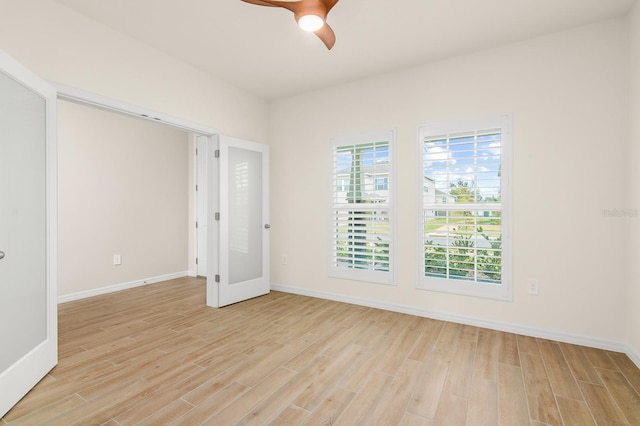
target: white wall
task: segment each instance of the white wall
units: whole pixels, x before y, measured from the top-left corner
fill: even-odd
[[[188,241],[189,181],[188,134],[167,126],[72,103],[60,101],[58,114],[59,154],[59,297],[85,292],[98,288],[180,273],[187,272]],[[122,255],[122,265],[113,266],[113,254]]]
[[[266,101],[249,94],[150,47],[83,16],[51,0],[0,0],[0,48],[8,53],[45,79],[157,111],[217,129],[229,135],[267,143],[268,118]],[[63,247],[60,263],[61,274],[60,295],[127,282],[131,277],[140,278],[143,270],[156,276],[158,268],[153,272],[140,265],[139,274],[124,274],[131,257],[123,258],[123,268],[116,270],[108,269],[108,279],[102,275],[102,262],[110,263],[114,250],[138,250],[132,246],[116,247],[105,243],[89,262],[85,253],[79,253],[88,263],[97,267],[95,279],[87,277],[86,270],[73,275],[70,268],[79,265],[75,251]],[[96,178],[87,167],[82,167],[89,176],[80,176],[75,170],[65,170],[67,166],[81,163],[78,152],[69,149],[74,142],[66,139],[72,132],[63,121],[60,127],[61,151],[59,157],[61,174],[73,172],[73,178],[61,179],[59,192],[64,195],[75,192],[74,180],[92,180]],[[69,242],[76,236],[66,235],[66,225],[87,219],[76,216],[76,209],[61,210],[61,241]],[[92,144],[96,150],[84,153],[88,157],[97,155],[103,147]],[[98,164],[108,173],[117,172],[105,164]],[[71,126],[75,126],[69,110],[65,112]],[[188,266],[180,259],[180,271],[186,270]],[[190,244],[183,253],[193,256]],[[105,235],[111,230],[99,228]],[[185,200],[185,207],[192,206],[191,202]],[[175,272],[175,265],[166,269]]]
[[[604,218],[601,210],[639,205],[640,184],[625,191],[625,177],[638,182],[638,175],[626,176],[624,164],[636,165],[640,150],[636,123],[630,158],[625,164],[629,135],[626,60],[628,55],[625,20],[615,20],[496,49],[446,60],[412,69],[275,102],[269,109],[266,102],[49,0],[0,0],[0,47],[45,78],[217,128],[233,136],[265,142],[268,128],[272,139],[272,282],[288,286],[416,307],[422,309],[584,335],[614,341],[629,341],[639,350],[640,316],[633,301],[640,297],[640,279],[629,266],[630,275],[625,273],[624,251],[627,221]],[[415,210],[413,158],[416,126],[427,121],[487,114],[506,111],[514,115],[515,283],[514,302],[502,302],[415,290]],[[398,128],[399,185],[398,265],[397,288],[327,278],[328,217],[327,210],[327,141],[331,136],[390,127]],[[529,276],[540,279],[540,297],[527,296],[523,283]],[[638,40],[638,5],[633,18],[634,40]],[[632,243],[629,257],[633,266],[640,247]],[[640,109],[637,94],[632,102],[634,118]],[[633,235],[640,235],[640,226],[633,221]],[[279,262],[283,254],[289,255],[286,267]],[[60,162],[73,162],[62,151]],[[636,41],[633,58],[637,67],[638,50]],[[62,290],[68,293],[80,288],[74,285]],[[71,260],[60,260],[63,271]],[[632,79],[638,93],[637,71]]]
[[[640,3],[636,3],[629,16],[629,22],[631,46],[630,55],[631,100],[630,107],[630,125],[631,129],[630,142],[630,151],[627,164],[629,172],[628,179],[630,186],[630,196],[628,205],[631,210],[640,210],[640,65]],[[628,341],[637,355],[638,360],[640,360],[640,270],[638,270],[638,260],[640,256],[640,217],[632,217],[627,220],[629,225],[627,236],[629,243],[628,258],[629,286],[627,298],[628,305],[627,310],[629,319],[628,326]]]
[[[52,81],[144,107],[219,129],[226,134],[266,143],[267,119],[267,102],[251,95],[146,45],[87,18],[51,0],[0,0],[0,48],[41,76]]]
[[[626,341],[626,294],[623,221],[604,218],[601,210],[624,207],[626,198],[624,165],[628,134],[626,20],[619,19],[490,50],[442,61],[399,72],[277,101],[271,106],[272,172],[272,241],[272,282],[305,292],[324,292],[433,311],[618,342]],[[416,290],[415,221],[415,153],[417,125],[433,120],[461,118],[503,112],[514,114],[514,301],[506,302]],[[397,287],[328,278],[328,139],[333,136],[391,127],[397,128],[398,186]],[[526,295],[525,283],[529,276],[540,280],[540,296]],[[281,260],[286,253],[289,263],[283,266]]]

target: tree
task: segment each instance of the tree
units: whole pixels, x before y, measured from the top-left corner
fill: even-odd
[[[469,183],[460,179],[455,183],[450,183],[450,194],[455,197],[455,203],[467,203],[480,202],[482,199],[475,185]]]

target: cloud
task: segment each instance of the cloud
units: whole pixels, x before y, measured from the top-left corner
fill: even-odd
[[[431,165],[433,163],[437,163],[448,162],[448,164],[452,165],[456,164],[456,160],[454,159],[450,150],[439,147],[432,147],[427,149],[424,158],[427,163],[427,165]]]
[[[483,161],[497,160],[501,158],[502,150],[502,143],[499,141],[490,143],[487,147],[482,150],[484,151],[479,158]]]

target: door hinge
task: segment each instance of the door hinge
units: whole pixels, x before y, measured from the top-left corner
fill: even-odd
[[[219,221],[220,219],[220,213],[218,212],[216,212],[214,216],[216,221]]]
[[[220,150],[215,150],[215,154],[214,152],[215,158],[220,158]]]
[[[195,225],[196,230],[198,227],[198,223],[196,220]]]
[[[198,185],[195,185],[195,190],[197,193],[198,189]]]
[[[198,265],[198,258],[195,259],[195,264]]]
[[[217,275],[216,273],[215,277],[215,281],[216,283],[220,283],[220,275]]]

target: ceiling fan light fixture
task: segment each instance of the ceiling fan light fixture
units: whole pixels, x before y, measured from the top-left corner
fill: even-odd
[[[298,24],[303,30],[311,32],[317,31],[323,27],[325,23],[323,18],[317,15],[312,14],[308,14],[300,17],[298,21]]]
[[[294,1],[290,0],[286,1],[282,0],[242,0],[243,2],[260,6],[283,8],[293,13],[296,21],[301,28],[307,31],[312,32],[323,42],[327,49],[331,50],[337,40],[334,31],[326,20],[328,14],[338,2],[340,0],[298,0]]]

